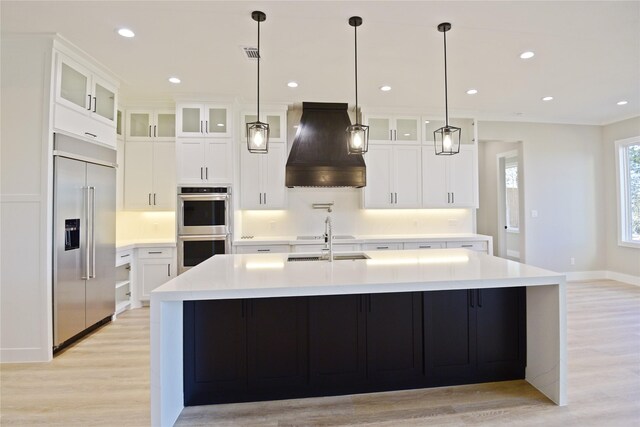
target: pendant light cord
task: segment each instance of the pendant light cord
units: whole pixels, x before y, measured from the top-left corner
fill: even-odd
[[[354,30],[355,52],[355,91],[356,107],[355,105],[356,111],[355,110],[356,115],[356,123],[359,123],[358,114],[359,116],[358,107],[358,67],[357,46],[357,26],[354,26]]]
[[[258,19],[258,48],[257,69],[257,117],[255,121],[260,122],[259,114],[260,96],[260,56],[261,58],[260,49],[260,22]]]
[[[447,59],[446,38],[446,31],[443,32],[444,40],[444,61],[445,75],[444,73],[445,79],[445,109],[446,127],[450,126],[449,125],[448,120],[448,100],[447,79]]]

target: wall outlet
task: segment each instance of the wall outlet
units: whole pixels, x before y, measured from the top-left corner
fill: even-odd
[[[458,220],[456,219],[449,219],[448,222],[448,226],[451,227],[457,227],[458,225]]]
[[[531,217],[534,218],[538,217],[538,211],[536,210],[531,210]]]
[[[275,228],[275,221],[270,221],[269,224],[270,229],[272,232]]]
[[[575,258],[573,257],[570,258],[570,263],[571,265],[575,265]]]

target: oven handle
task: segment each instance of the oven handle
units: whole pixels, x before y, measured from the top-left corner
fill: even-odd
[[[223,235],[225,234],[221,235],[196,235],[182,236],[178,236],[178,240],[185,241],[193,241],[214,240],[216,241],[221,240],[226,240],[230,238],[229,234]]]
[[[213,194],[210,193],[206,194],[179,194],[177,198],[187,200],[215,201],[226,201],[230,198],[228,194]]]

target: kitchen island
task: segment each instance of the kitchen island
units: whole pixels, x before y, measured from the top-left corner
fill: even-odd
[[[550,271],[463,249],[437,249],[376,252],[366,252],[367,259],[333,261],[288,261],[290,254],[242,255],[216,256],[174,279],[152,292],[151,297],[151,397],[152,425],[172,425],[184,407],[186,383],[184,369],[190,362],[185,360],[184,341],[194,339],[185,332],[184,322],[195,303],[220,300],[238,301],[238,309],[245,317],[245,311],[260,311],[259,301],[306,299],[305,308],[309,310],[320,296],[357,296],[356,310],[371,311],[373,298],[407,294],[425,297],[412,297],[420,316],[434,300],[432,296],[439,295],[439,303],[449,301],[454,292],[465,292],[464,303],[476,310],[482,306],[482,291],[515,288],[526,289],[526,309],[522,310],[526,335],[526,362],[525,379],[558,405],[566,405],[566,341],[565,276]],[[460,381],[425,379],[425,386],[464,383],[465,374]],[[418,343],[429,342],[429,326],[425,319],[424,336],[416,337]],[[434,366],[429,360],[431,349],[424,345],[424,367]],[[298,378],[297,391],[301,390],[299,382],[309,381],[305,364],[302,378]],[[361,382],[361,388],[346,388],[347,392],[370,390]],[[311,311],[305,311],[303,322],[314,318]],[[299,329],[311,327],[304,322]],[[412,380],[399,387],[415,384]],[[248,363],[255,369],[256,361]],[[372,315],[365,314],[366,322]]]

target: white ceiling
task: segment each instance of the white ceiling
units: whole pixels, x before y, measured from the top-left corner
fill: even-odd
[[[238,97],[241,102],[255,103],[256,63],[244,58],[240,46],[255,46],[257,26],[250,16],[252,10],[263,10],[268,18],[262,25],[261,102],[290,103],[305,101],[354,103],[353,28],[346,22],[351,15],[360,15],[365,22],[358,30],[359,72],[359,97],[360,105],[443,115],[443,40],[436,28],[440,22],[452,22],[452,30],[447,33],[450,113],[454,116],[474,116],[481,119],[536,121],[567,123],[605,124],[640,114],[640,1],[496,1],[409,1],[251,1],[107,1],[5,1],[0,2],[2,32],[57,32],[84,50],[121,78],[121,98],[129,102],[170,99],[186,94],[208,97]],[[123,26],[135,30],[136,38],[122,39],[115,31]],[[537,55],[528,61],[520,60],[519,53],[531,49]],[[171,85],[166,79],[174,75],[183,79],[180,85]],[[295,79],[301,86],[291,90],[285,83]],[[393,87],[389,93],[377,89],[385,83]],[[480,91],[472,97],[464,92],[472,87]],[[540,101],[546,95],[554,96],[553,102]],[[615,105],[620,99],[629,101],[626,106]]]

